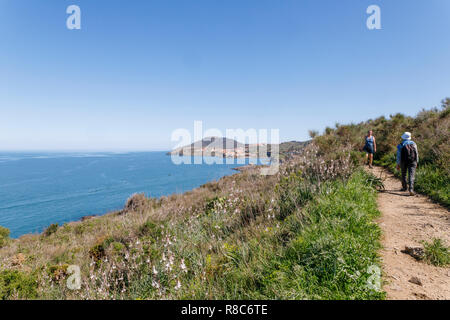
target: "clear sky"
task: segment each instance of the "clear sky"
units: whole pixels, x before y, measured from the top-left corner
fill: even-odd
[[[170,140],[172,131],[178,128],[193,130],[193,120],[202,120],[205,128],[280,129],[281,140],[306,140],[310,129],[322,130],[337,123],[358,122],[369,118],[401,112],[412,115],[424,108],[438,106],[441,99],[450,95],[450,1],[445,0],[180,0],[0,0],[0,150],[155,150],[168,149],[174,145]],[[366,8],[374,3],[381,7],[382,30],[368,30],[366,26]],[[66,25],[66,8],[73,4],[80,6],[82,14],[81,30],[67,30]]]

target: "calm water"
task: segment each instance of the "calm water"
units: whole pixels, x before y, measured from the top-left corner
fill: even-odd
[[[77,220],[86,215],[101,214],[123,208],[126,200],[131,194],[138,192],[154,197],[187,191],[213,180],[235,173],[232,169],[240,165],[229,165],[175,165],[164,152],[144,152],[140,153],[94,153],[90,154],[74,153],[59,154],[55,153],[0,153],[0,225],[10,229],[12,238],[28,233],[40,232],[51,223],[61,223]]]

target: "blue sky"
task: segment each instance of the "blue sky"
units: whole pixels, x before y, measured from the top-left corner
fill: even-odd
[[[439,105],[441,99],[450,95],[450,0],[383,1],[377,0],[149,0],[143,1],[105,0],[0,0],[0,150],[166,150],[175,144],[170,141],[172,131],[178,128],[193,130],[193,120],[202,120],[205,128],[244,128],[279,128],[282,141],[308,139],[308,129],[322,130],[337,123],[358,122],[369,118],[401,112],[412,115],[421,109]],[[369,31],[366,27],[366,7],[374,3],[381,7],[382,30]],[[80,6],[82,14],[82,30],[66,29],[66,8],[73,4]]]

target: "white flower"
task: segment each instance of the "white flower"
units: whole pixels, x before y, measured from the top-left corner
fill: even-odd
[[[175,290],[179,290],[181,288],[181,284],[179,280],[178,279],[176,286],[175,285]]]
[[[183,272],[187,272],[187,268],[185,264],[184,259],[183,260],[182,258],[180,267]]]

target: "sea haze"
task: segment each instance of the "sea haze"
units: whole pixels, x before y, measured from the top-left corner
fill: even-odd
[[[123,208],[126,200],[133,193],[144,193],[148,196],[155,197],[188,191],[210,181],[235,173],[232,169],[243,164],[227,164],[175,165],[165,152],[111,153],[2,153],[0,155],[0,225],[10,229],[12,237],[18,237],[24,234],[41,232],[52,223],[63,223],[77,220],[88,215],[98,215]]]

